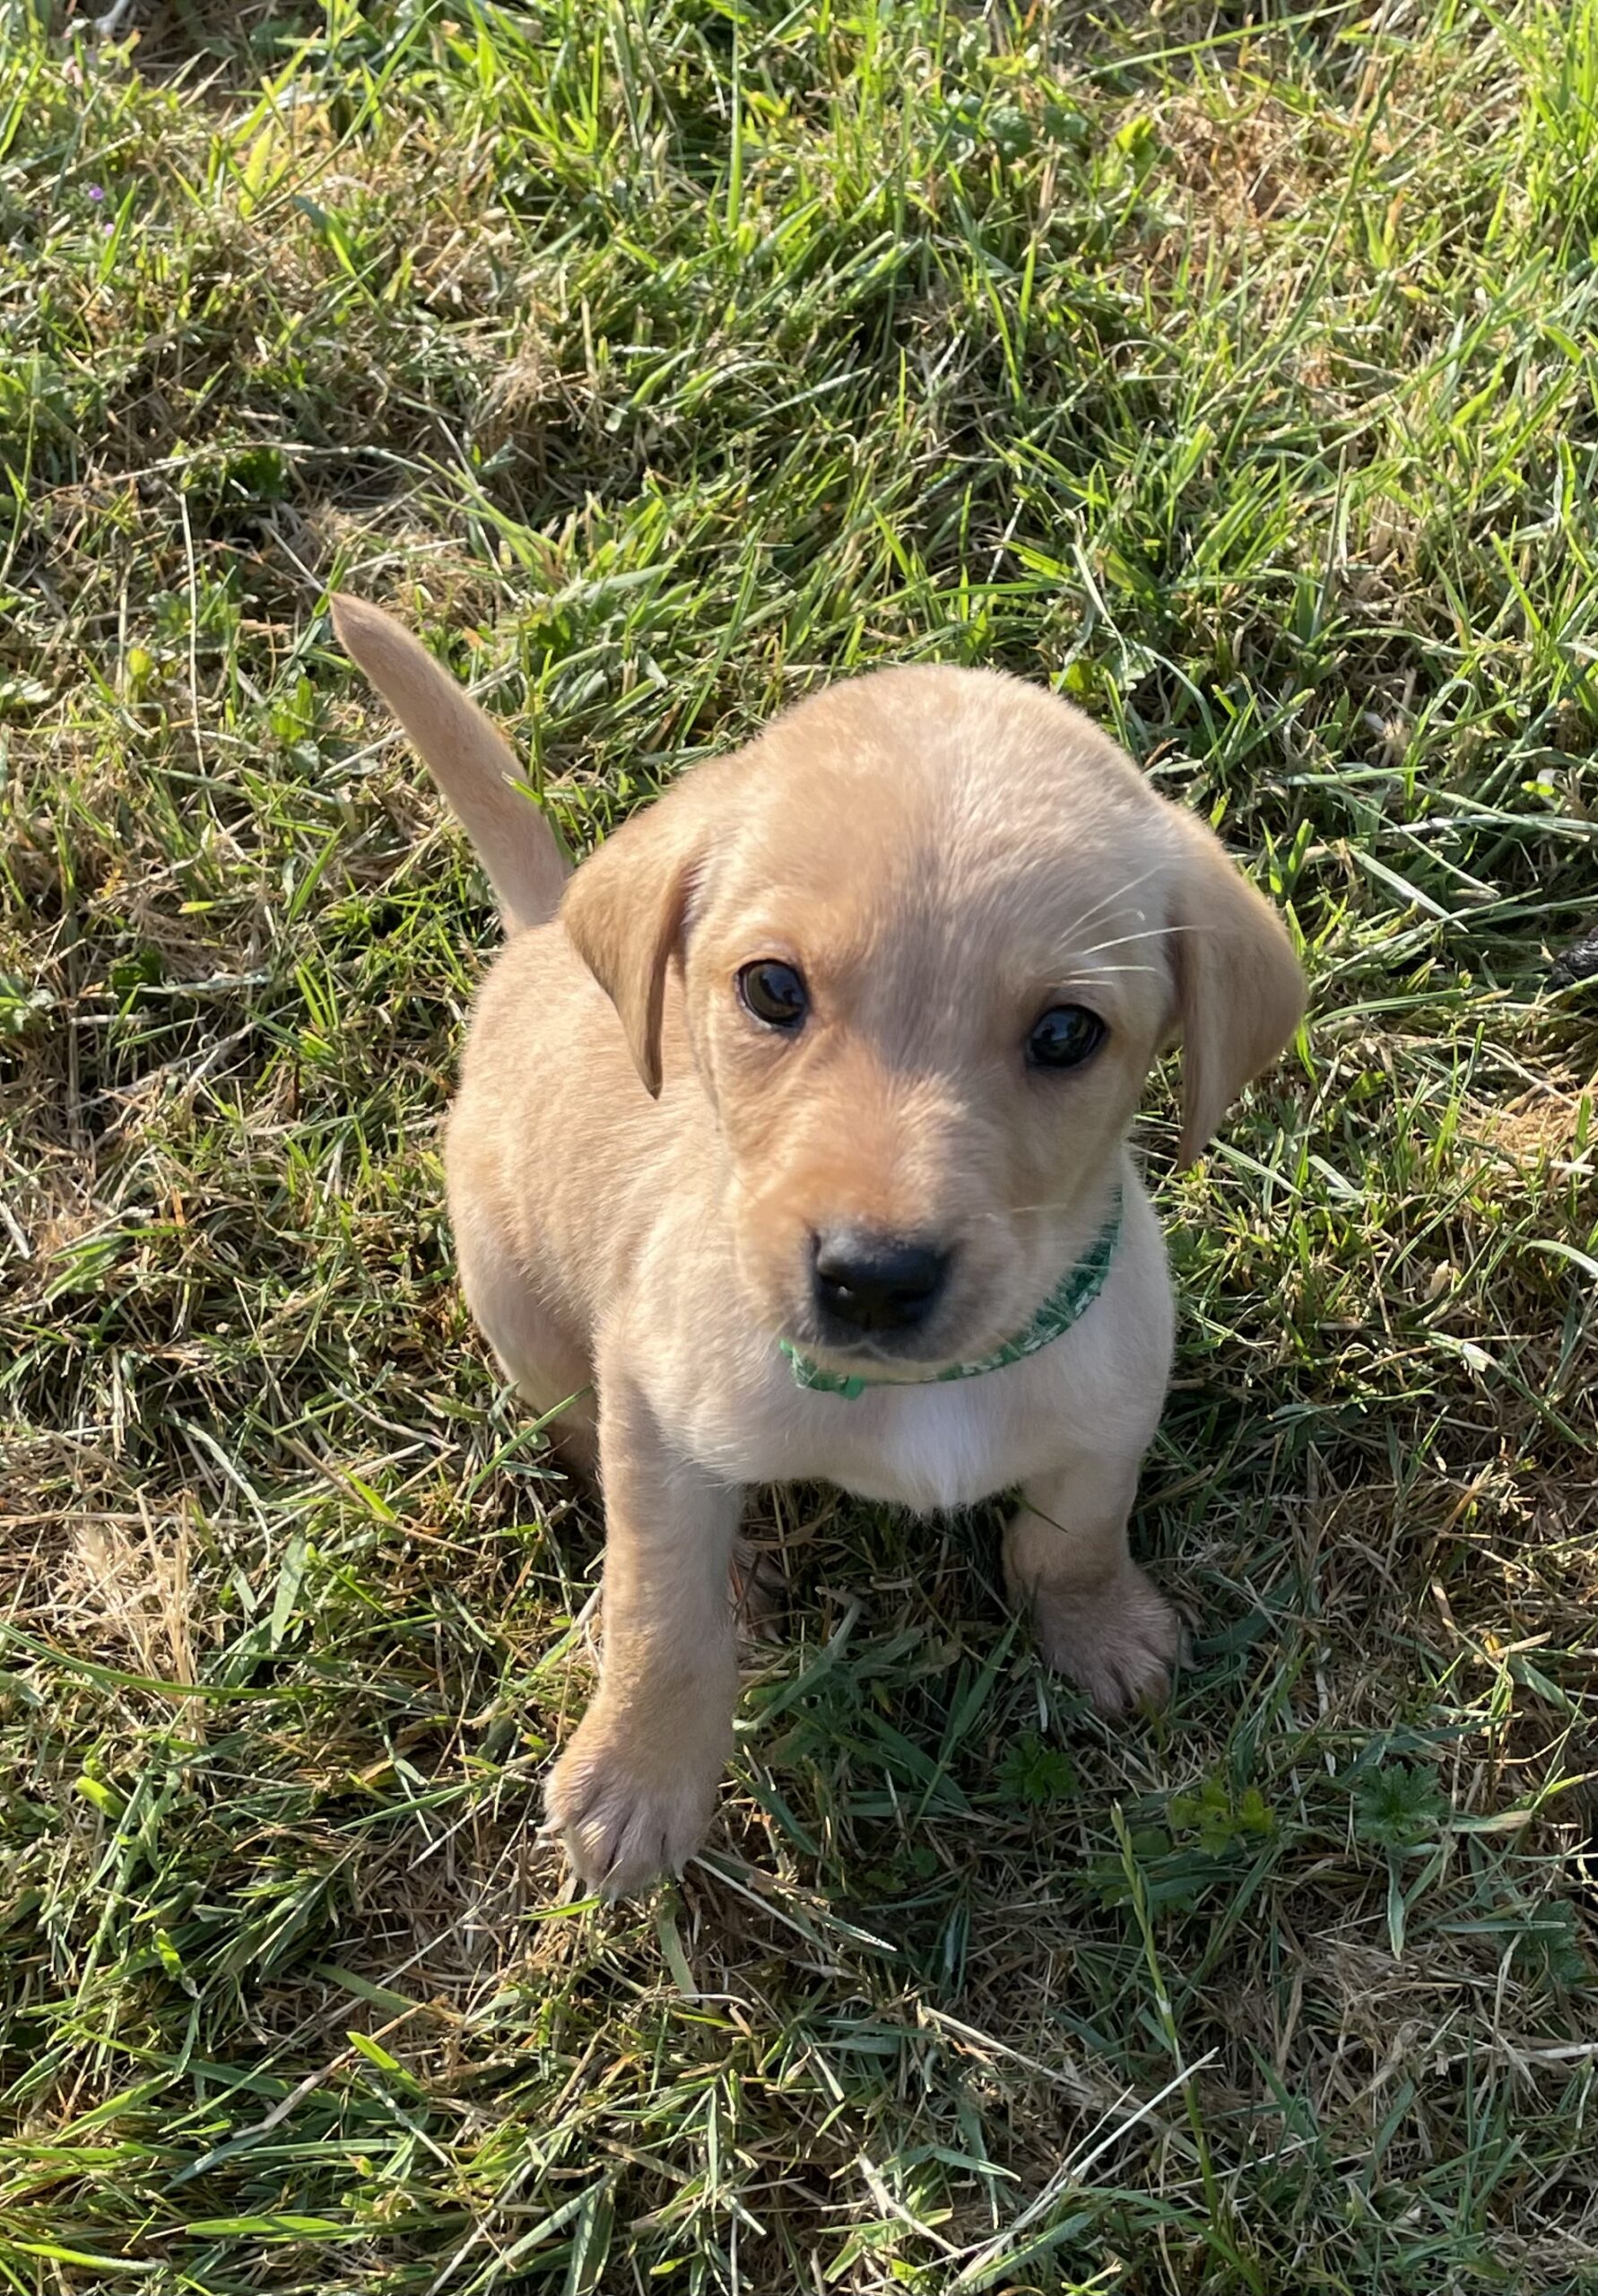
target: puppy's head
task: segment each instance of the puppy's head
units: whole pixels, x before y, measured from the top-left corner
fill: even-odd
[[[880,673],[813,696],[738,755],[699,769],[606,843],[573,879],[561,910],[569,935],[614,1002],[647,1089],[662,1090],[663,1043],[696,1066],[715,1113],[735,1259],[752,1305],[769,1328],[838,1365],[918,1376],[996,1348],[1026,1326],[1104,1221],[1121,1144],[1156,1053],[1180,1034],[1185,1061],[1183,1158],[1196,1156],[1241,1087],[1290,1039],[1302,1013],[1302,978],[1282,926],[1202,825],[1154,795],[1117,747],[1079,713],[1046,692],[991,674],[924,667]]]

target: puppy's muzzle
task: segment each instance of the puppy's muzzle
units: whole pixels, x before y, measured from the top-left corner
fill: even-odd
[[[816,1315],[824,1335],[845,1344],[869,1335],[905,1335],[925,1323],[944,1288],[951,1254],[922,1240],[845,1228],[828,1231],[813,1239],[812,1287]]]

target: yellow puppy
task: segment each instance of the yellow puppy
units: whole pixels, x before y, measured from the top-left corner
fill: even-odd
[[[925,1511],[1020,1486],[1004,1561],[1047,1657],[1107,1712],[1164,1690],[1181,1640],[1177,1615],[1128,1556],[1126,1522],[1168,1379],[1173,1308],[1161,1237],[1125,1141],[1147,1071],[1163,1045],[1183,1039],[1185,1159],[1197,1154],[1241,1088],[1290,1040],[1303,1011],[1303,979],[1283,927],[1205,828],[1152,793],[1115,744],[1061,700],[1002,675],[940,666],[887,670],[818,692],[735,754],[700,765],[616,833],[570,878],[500,736],[420,646],[380,611],[346,597],[334,606],[338,637],[395,712],[476,845],[510,936],[478,997],[447,1144],[450,1203],[466,1296],[507,1371],[537,1411],[586,1388],[564,1423],[568,1451],[599,1473],[607,1513],[603,1681],[549,1784],[549,1810],[585,1883],[621,1894],[683,1863],[705,1833],[731,1744],[737,1669],[728,1572],[744,1484],[802,1477]]]

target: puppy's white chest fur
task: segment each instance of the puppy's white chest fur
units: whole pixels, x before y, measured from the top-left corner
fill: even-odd
[[[829,1396],[806,1396],[802,1446],[806,1463],[786,1473],[830,1481],[857,1495],[926,1512],[975,1503],[1055,1466],[1075,1451],[1145,1439],[1146,1396],[1116,1392],[1102,1353],[1087,1335],[1072,1334],[1024,1362],[961,1381],[873,1390],[853,1403]]]
[[[1005,1393],[999,1373],[966,1382],[875,1389],[855,1399],[781,1387],[786,1367],[758,1396],[746,1392],[729,1411],[727,1395],[695,1412],[683,1434],[699,1461],[739,1483],[825,1480],[863,1498],[925,1512],[972,1503],[1022,1478],[1032,1465],[1012,1391]],[[1058,1416],[1041,1448],[1056,1456],[1061,1443]]]
[[[920,1513],[972,1503],[1024,1477],[1031,1463],[1021,1457],[1016,1412],[1000,1384],[1002,1375],[991,1374],[968,1381],[877,1392],[853,1404],[828,1396],[812,1399],[819,1404],[836,1403],[838,1414],[815,1429],[829,1456],[824,1477],[864,1498],[901,1504]],[[868,1403],[871,1409],[857,1423],[843,1420],[840,1415]]]

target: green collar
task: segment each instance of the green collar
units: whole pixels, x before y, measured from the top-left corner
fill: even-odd
[[[789,1361],[796,1386],[803,1389],[837,1395],[852,1401],[867,1388],[945,1383],[971,1378],[1008,1366],[1035,1353],[1056,1339],[1078,1321],[1101,1292],[1121,1234],[1123,1209],[1121,1192],[1117,1187],[1107,1221],[1081,1258],[1070,1268],[1024,1332],[992,1353],[975,1362],[953,1365],[924,1379],[874,1378],[829,1372],[787,1341],[777,1343]]]

